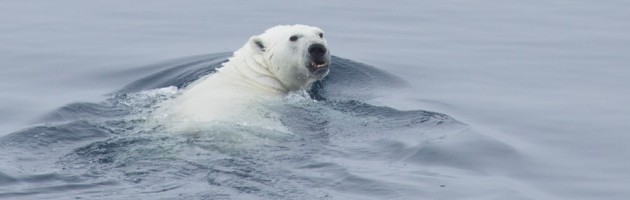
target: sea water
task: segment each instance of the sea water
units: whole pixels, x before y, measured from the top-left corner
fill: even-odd
[[[0,3],[0,133],[3,137],[0,155],[0,199],[120,199],[131,198],[158,199],[545,199],[624,199],[628,197],[627,183],[630,178],[630,150],[625,143],[630,139],[629,75],[630,29],[630,4],[624,1],[446,1],[432,2],[412,1],[376,2],[354,1],[188,2],[120,1],[95,2],[67,1],[44,2],[17,1]],[[281,120],[296,134],[286,135],[268,129],[237,124],[226,124],[197,134],[171,135],[160,132],[160,127],[141,126],[158,102],[171,98],[191,79],[211,72],[212,64],[223,58],[240,46],[250,37],[274,25],[297,23],[319,26],[324,30],[332,52],[340,63],[350,63],[317,92],[325,98],[291,98],[270,107],[282,115]],[[361,79],[352,71],[368,65],[377,70],[364,73],[370,79]],[[173,74],[190,78],[179,80]]]

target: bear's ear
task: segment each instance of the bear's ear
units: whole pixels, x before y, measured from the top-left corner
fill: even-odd
[[[262,39],[256,36],[252,36],[249,41],[250,45],[255,51],[260,52],[264,52],[265,50],[265,46],[263,42],[262,43]]]

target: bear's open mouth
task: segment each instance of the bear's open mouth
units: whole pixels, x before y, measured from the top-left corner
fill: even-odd
[[[323,67],[327,67],[328,65],[328,63],[324,61],[311,61],[311,67],[315,68],[316,69]]]
[[[329,63],[325,61],[318,61],[312,60],[307,67],[312,74],[318,76],[326,73],[328,70]]]

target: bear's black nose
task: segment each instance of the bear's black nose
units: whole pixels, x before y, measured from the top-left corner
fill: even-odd
[[[326,51],[326,47],[324,45],[317,43],[309,46],[308,51],[311,56],[317,58],[317,57],[321,57],[325,55],[327,50]]]

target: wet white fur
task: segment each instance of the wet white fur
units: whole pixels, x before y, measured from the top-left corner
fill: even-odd
[[[289,92],[310,89],[312,83],[316,81],[318,77],[312,77],[305,65],[309,60],[307,48],[314,43],[320,43],[326,45],[326,41],[318,35],[324,31],[316,27],[301,25],[293,25],[289,26],[277,26],[269,29],[260,35],[251,37],[247,43],[233,54],[231,58],[217,72],[202,78],[183,90],[181,95],[163,107],[163,114],[172,121],[178,121],[183,122],[187,121],[206,122],[218,120],[234,120],[258,110],[268,101],[281,98]],[[290,41],[289,38],[294,35],[301,36],[297,41]],[[264,49],[260,48],[258,44],[262,44]]]

